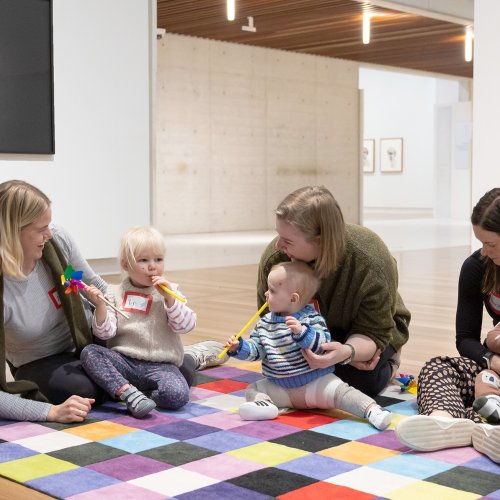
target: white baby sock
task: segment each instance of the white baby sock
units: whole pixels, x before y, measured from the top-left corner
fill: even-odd
[[[391,412],[386,409],[374,404],[367,410],[366,417],[371,425],[380,430],[384,430],[390,425],[392,418]]]

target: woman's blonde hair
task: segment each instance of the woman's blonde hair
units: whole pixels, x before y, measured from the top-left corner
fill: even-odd
[[[282,262],[275,265],[271,268],[271,272],[276,269],[283,268],[285,272],[287,280],[287,288],[290,293],[298,293],[300,297],[300,301],[303,307],[310,302],[318,290],[319,284],[319,279],[314,270],[309,265],[304,262],[298,261],[292,261],[290,262]]]
[[[278,218],[297,227],[309,241],[320,236],[319,253],[314,265],[318,277],[323,279],[336,269],[345,251],[345,223],[340,207],[330,191],[325,186],[309,186],[298,189],[286,196],[276,209],[275,213]]]
[[[20,278],[25,278],[22,268],[24,256],[20,238],[21,230],[37,220],[51,205],[50,199],[40,190],[27,182],[19,180],[10,180],[0,184],[0,272],[5,275]]]
[[[122,236],[119,253],[119,258],[121,266],[124,267],[127,265],[131,268],[136,262],[136,258],[143,250],[151,250],[164,256],[166,248],[165,245],[164,238],[160,232],[151,226],[138,226],[130,229]]]
[[[481,228],[486,231],[493,232],[500,236],[500,188],[493,188],[482,196],[472,211],[471,220],[472,224]],[[486,294],[500,292],[500,266],[498,266],[490,259],[486,257],[486,268],[482,285],[482,292]]]

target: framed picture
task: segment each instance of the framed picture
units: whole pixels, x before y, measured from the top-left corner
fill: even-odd
[[[380,139],[380,172],[402,172],[403,168],[403,138],[387,138],[385,139]]]
[[[363,141],[362,158],[362,168],[364,173],[373,173],[375,170],[375,139],[366,139]]]

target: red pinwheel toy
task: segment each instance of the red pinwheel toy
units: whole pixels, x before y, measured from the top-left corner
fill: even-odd
[[[82,281],[83,271],[75,271],[70,264],[65,270],[63,275],[61,275],[61,282],[65,289],[65,293],[69,294],[73,292],[77,295],[79,294],[79,290],[81,289],[85,290],[86,286]]]

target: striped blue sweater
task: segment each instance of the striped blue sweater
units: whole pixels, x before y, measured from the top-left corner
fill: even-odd
[[[321,344],[331,341],[331,337],[323,317],[316,311],[312,305],[308,304],[303,309],[292,315],[305,327],[301,334],[293,334],[285,322],[285,317],[270,312],[261,318],[247,340],[240,339],[240,345],[236,353],[227,353],[242,360],[256,361],[261,359],[263,375],[278,385],[285,388],[293,388],[302,386],[326,374],[333,372],[333,367],[321,369],[311,369],[300,349],[310,349],[316,353],[322,353]]]

